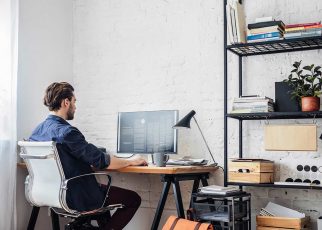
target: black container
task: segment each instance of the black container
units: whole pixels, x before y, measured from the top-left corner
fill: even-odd
[[[299,103],[295,98],[291,98],[291,94],[292,89],[288,84],[287,82],[275,82],[275,111],[278,112],[296,112],[301,111],[301,109]]]

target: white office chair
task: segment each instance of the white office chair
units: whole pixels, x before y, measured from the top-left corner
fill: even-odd
[[[59,229],[59,223],[58,216],[62,216],[72,218],[72,222],[65,226],[65,229],[79,229],[82,224],[89,219],[96,217],[117,208],[122,208],[123,204],[118,204],[105,206],[105,202],[108,196],[108,192],[111,184],[111,177],[105,173],[93,173],[81,175],[72,178],[66,179],[64,173],[56,147],[56,143],[52,141],[46,142],[35,142],[19,141],[18,144],[21,148],[20,156],[24,159],[29,173],[25,182],[25,196],[29,203],[34,207],[31,218],[29,222],[28,229],[33,229],[38,215],[39,207],[48,206],[51,212],[52,223],[53,229]],[[108,177],[107,192],[104,202],[100,208],[98,209],[87,212],[79,212],[68,207],[66,200],[66,194],[68,187],[68,182],[89,175],[105,175]]]

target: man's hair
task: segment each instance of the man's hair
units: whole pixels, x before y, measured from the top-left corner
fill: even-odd
[[[74,95],[74,89],[69,83],[65,82],[55,82],[50,85],[47,88],[45,92],[44,101],[44,105],[48,107],[50,111],[56,111],[60,109],[62,101],[67,98],[67,99],[71,100]]]

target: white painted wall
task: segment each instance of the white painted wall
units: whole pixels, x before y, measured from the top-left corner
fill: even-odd
[[[46,107],[42,104],[42,100],[45,89],[49,84],[55,81],[65,81],[72,82],[73,71],[72,70],[72,1],[68,0],[25,0],[20,2],[19,25],[19,59],[18,82],[18,140],[29,137],[36,125],[46,118],[48,111]],[[17,229],[26,229],[30,215],[31,209],[24,196],[24,180],[26,175],[26,171],[22,169],[18,169],[17,176]],[[51,223],[47,213],[47,209],[41,209],[36,229],[51,229]]]
[[[215,0],[95,0],[74,0],[73,44],[74,48],[73,57],[74,82],[77,91],[78,105],[76,124],[89,140],[96,144],[103,145],[112,151],[116,151],[116,137],[117,111],[128,111],[170,109],[179,109],[182,116],[192,109],[196,110],[199,123],[218,162],[223,165],[223,1]],[[245,94],[259,94],[274,97],[274,82],[284,79],[288,74],[294,61],[302,59],[305,64],[321,64],[321,51],[308,51],[306,52],[250,57],[244,60],[245,81],[243,85]],[[263,0],[249,1],[245,0],[246,22],[254,22],[255,17],[270,16],[283,20],[286,24],[321,20],[322,2],[317,0],[312,0],[308,5],[302,0]],[[263,146],[263,121],[245,122],[244,143],[244,153],[249,156],[274,159],[277,166],[277,172],[281,171],[281,175],[290,172],[294,174],[296,164],[322,163],[320,156],[321,146],[317,153],[265,152]],[[252,188],[253,199],[252,203],[253,215],[270,200],[292,207],[305,210],[314,219],[319,215],[315,210],[322,213],[321,192],[302,190],[268,189]],[[161,188],[158,176],[122,175],[116,174],[114,178],[115,184],[137,190],[143,199],[142,207],[128,229],[149,229]],[[190,131],[182,131],[179,135],[179,155],[191,155],[195,157],[208,157],[205,147],[195,126]],[[237,58],[229,54],[229,80],[230,102],[237,94]],[[238,138],[237,122],[231,121],[229,127],[229,151],[232,157],[237,155]],[[186,205],[189,197],[190,186],[187,182],[182,188]],[[167,214],[174,213],[175,207],[170,195],[170,201],[166,204]],[[222,177],[212,177],[211,183],[221,183]],[[271,123],[294,123],[300,121],[271,121]]]

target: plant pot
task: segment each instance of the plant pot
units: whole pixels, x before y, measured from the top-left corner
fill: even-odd
[[[302,97],[301,100],[301,105],[302,111],[319,111],[320,107],[320,98],[318,97]]]

